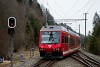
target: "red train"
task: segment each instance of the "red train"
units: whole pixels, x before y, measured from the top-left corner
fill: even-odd
[[[70,30],[69,30],[66,28],[62,26],[58,26],[54,25],[56,26],[46,26],[48,27],[43,26],[40,31],[39,40],[39,44],[38,48],[39,46],[40,57],[47,58],[63,58],[64,56],[68,56],[67,55],[72,53],[78,50],[79,46],[79,36],[75,33]]]

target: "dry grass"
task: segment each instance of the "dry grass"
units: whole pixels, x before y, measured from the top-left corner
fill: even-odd
[[[18,53],[14,53],[13,57],[14,59],[13,64],[20,63],[20,59],[19,58],[20,54],[23,54],[24,58],[24,60],[26,60],[30,59],[30,51],[19,51]],[[0,67],[8,67],[10,65],[10,61],[5,60],[3,63],[0,63]],[[34,53],[34,57],[35,56],[39,55],[39,53],[38,49],[35,49]]]
[[[0,67],[5,67],[9,65],[10,63],[11,62],[6,60],[2,63],[0,63]]]

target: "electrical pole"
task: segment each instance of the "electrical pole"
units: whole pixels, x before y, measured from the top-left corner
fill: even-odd
[[[84,46],[86,49],[86,41],[85,43],[86,39],[86,22],[87,18],[86,20],[87,16],[88,13],[85,13],[85,37]]]
[[[79,37],[80,35],[80,23],[79,25]]]
[[[79,38],[80,36],[79,43],[81,47],[81,41],[80,30],[80,23],[79,26]]]
[[[11,46],[11,63],[10,67],[13,67],[13,52],[14,48],[13,43],[13,34],[9,37],[11,37],[10,40],[11,44],[10,42]]]
[[[87,13],[85,13],[85,38],[86,36],[86,22],[87,18],[86,20],[87,16]]]
[[[48,26],[48,22],[47,21],[48,21],[47,16],[48,16],[47,9],[46,7],[46,23],[45,26],[47,27]]]

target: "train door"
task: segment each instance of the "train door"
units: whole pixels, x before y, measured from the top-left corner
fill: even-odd
[[[63,54],[67,54],[68,48],[68,34],[67,33],[63,33],[62,38],[62,48]]]
[[[69,43],[69,49],[73,49],[75,46],[75,37],[71,35],[70,34]]]
[[[68,34],[68,51],[70,47],[69,43],[70,45],[70,34]]]
[[[80,44],[80,40],[77,36],[76,38],[76,46],[77,48]]]

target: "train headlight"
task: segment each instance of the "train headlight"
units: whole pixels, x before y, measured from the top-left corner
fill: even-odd
[[[59,51],[59,48],[55,48],[54,51]]]
[[[43,51],[45,49],[41,48],[40,47],[40,51]]]
[[[56,50],[59,50],[59,48],[56,48]]]
[[[43,51],[43,47],[41,50]]]
[[[59,50],[59,49],[60,48],[56,49]]]

